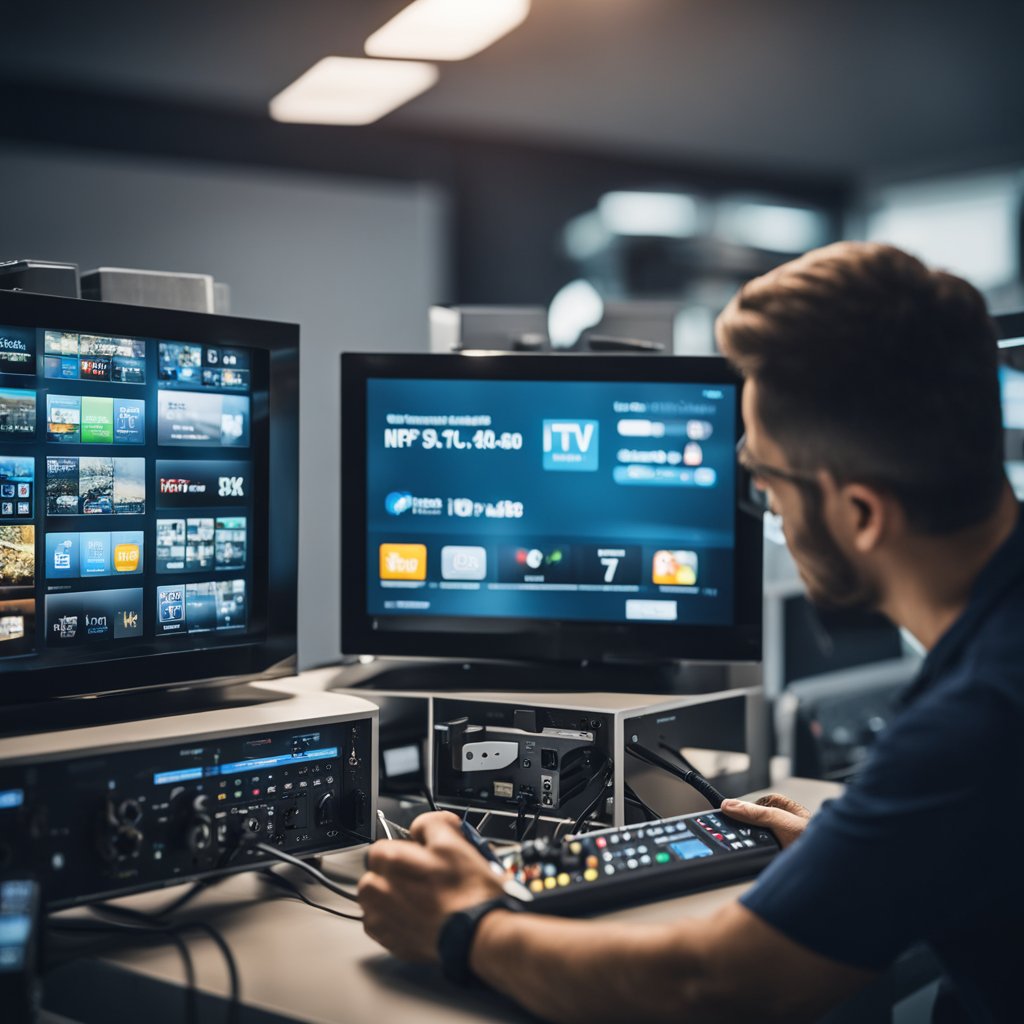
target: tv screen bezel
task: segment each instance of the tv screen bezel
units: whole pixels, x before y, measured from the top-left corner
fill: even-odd
[[[80,650],[79,664],[28,668],[35,655],[27,654],[0,663],[0,707],[59,698],[192,686],[229,685],[294,674],[297,639],[298,480],[298,409],[299,327],[295,324],[177,310],[0,290],[0,325],[62,330],[214,345],[232,345],[268,351],[269,361],[265,409],[258,406],[263,396],[253,394],[253,422],[265,413],[269,434],[263,480],[274,478],[275,487],[265,487],[267,516],[256,517],[252,551],[266,553],[266,575],[253,574],[254,592],[263,590],[264,617],[260,637],[239,637],[235,643],[195,639],[186,650],[169,649],[152,637],[145,653]],[[45,535],[45,516],[37,513],[35,521]],[[259,600],[250,605],[258,612]]]
[[[671,357],[642,355],[497,353],[444,355],[348,352],[341,355],[342,420],[341,475],[341,644],[344,654],[510,661],[580,662],[585,661],[760,661],[762,654],[763,521],[740,507],[746,475],[737,471],[736,556],[734,564],[735,622],[730,626],[693,626],[624,622],[417,616],[375,616],[367,613],[367,381],[375,378],[495,380],[618,381],[724,384],[737,386],[735,437],[742,436],[741,396],[742,380],[722,357]]]

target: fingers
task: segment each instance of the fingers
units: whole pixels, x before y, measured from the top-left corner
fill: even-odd
[[[416,842],[427,845],[443,836],[447,836],[453,833],[461,837],[461,830],[460,819],[453,813],[446,811],[424,813],[418,816],[412,823],[409,830],[412,837]]]
[[[796,802],[777,795],[773,795],[769,798],[763,798],[755,803],[731,799],[723,801],[721,810],[735,820],[770,830],[784,848],[798,839],[807,825],[810,816],[808,811]],[[774,805],[777,801],[781,806],[769,805],[769,799]]]
[[[732,799],[725,800],[722,805],[722,811],[750,823],[763,824],[778,818],[765,812],[777,810],[808,820],[812,814],[808,809],[796,801],[784,795],[772,793],[761,797],[754,802]]]
[[[798,802],[787,796],[773,793],[765,795],[757,799],[756,804],[764,806],[777,808],[804,818],[810,818],[811,812],[804,806]]]
[[[376,873],[380,875],[425,875],[435,868],[434,859],[422,845],[404,840],[380,840],[371,845],[366,855],[366,865],[369,873]]]
[[[734,799],[726,799],[721,806],[721,810],[732,818],[746,823],[770,827],[774,814],[778,813],[776,809],[760,804]]]

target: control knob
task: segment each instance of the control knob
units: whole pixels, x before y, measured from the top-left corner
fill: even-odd
[[[320,799],[317,805],[316,812],[316,824],[320,827],[324,827],[330,824],[334,820],[335,806],[335,798],[333,793],[325,793]]]
[[[170,797],[175,833],[194,857],[208,853],[215,846],[215,836],[211,810],[210,798],[205,794],[191,796],[185,787],[179,787],[171,792]]]
[[[141,817],[141,811],[130,821],[123,820],[120,813],[121,807],[116,806],[113,800],[108,798],[104,803],[97,821],[96,836],[96,844],[97,850],[102,859],[110,863],[125,859],[139,852],[144,838],[137,824]]]

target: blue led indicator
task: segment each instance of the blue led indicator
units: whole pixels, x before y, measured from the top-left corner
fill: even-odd
[[[20,789],[6,790],[0,792],[0,810],[5,809],[11,809],[19,807],[24,803],[24,791]]]

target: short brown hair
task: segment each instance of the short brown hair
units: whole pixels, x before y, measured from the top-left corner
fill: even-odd
[[[901,502],[913,527],[924,533],[946,533],[977,523],[993,512],[1004,484],[1002,426],[999,399],[996,335],[981,295],[966,281],[945,272],[929,270],[919,260],[889,245],[843,241],[811,252],[745,284],[716,321],[718,347],[745,377],[754,377],[758,386],[758,418],[797,469],[827,468],[839,482],[865,482],[886,490]]]

